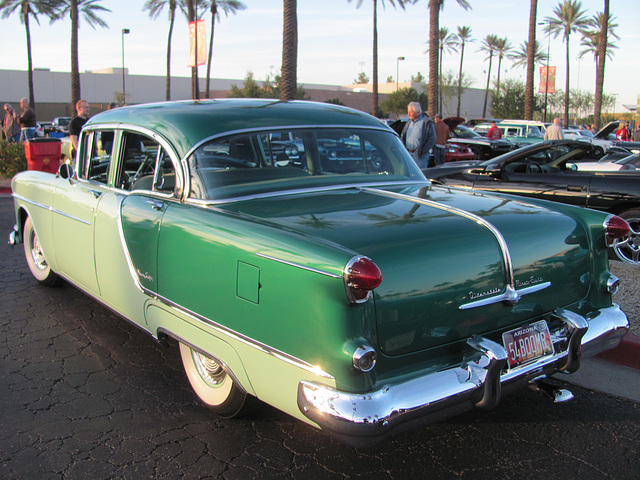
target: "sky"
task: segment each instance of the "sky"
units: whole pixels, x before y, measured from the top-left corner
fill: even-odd
[[[372,76],[373,1],[366,0],[357,8],[358,0],[298,0],[298,83],[340,85],[353,84],[360,71]],[[101,4],[112,11],[100,15],[110,27],[94,29],[81,19],[79,35],[79,62],[81,71],[94,70],[122,66],[122,41],[124,37],[124,64],[131,74],[164,76],[166,72],[166,51],[169,23],[166,9],[154,20],[142,8],[145,0],[102,0]],[[281,64],[282,34],[282,0],[242,0],[247,9],[223,18],[215,24],[212,78],[239,79],[239,86],[249,70],[258,81],[279,72]],[[490,34],[506,37],[515,48],[528,39],[529,0],[469,0],[473,10],[465,11],[453,0],[448,0],[440,16],[440,25],[455,33],[458,26],[470,26],[474,42],[465,46],[464,73],[473,79],[472,87],[485,88],[488,62],[478,48],[483,38]],[[390,1],[378,0],[379,82],[398,75],[399,82],[408,81],[419,72],[428,77],[428,49],[429,21],[428,0],[419,0],[416,4],[394,9]],[[636,0],[610,0],[610,7],[619,37],[613,59],[606,62],[604,93],[616,95],[616,111],[622,111],[622,104],[636,104],[640,93],[640,64],[638,51],[640,44],[640,2]],[[64,72],[70,71],[70,19],[61,20],[51,24],[42,16],[39,24],[31,21],[31,36],[34,67]],[[12,17],[0,19],[3,42],[0,69],[27,70],[25,29],[16,13]],[[593,92],[595,85],[595,66],[593,56],[589,54],[580,59],[580,34],[570,36],[570,88]],[[186,18],[179,16],[173,31],[171,73],[175,76],[190,76],[188,61],[188,32]],[[550,50],[550,66],[557,66],[557,88],[564,89],[566,45],[561,38],[548,37],[539,26],[537,40]],[[501,70],[501,82],[506,78],[524,80],[526,71],[505,60]],[[538,23],[550,15],[560,0],[538,0]],[[452,71],[457,75],[460,53],[449,53],[443,58],[443,72]],[[604,0],[582,0],[583,9],[591,16],[604,9]],[[497,61],[493,61],[491,78],[497,76]],[[210,35],[210,16],[206,16],[206,36]],[[199,71],[200,78],[205,78],[206,70],[202,65]],[[123,27],[131,30],[128,35],[121,35]]]

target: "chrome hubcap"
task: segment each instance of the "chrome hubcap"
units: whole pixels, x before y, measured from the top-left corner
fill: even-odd
[[[634,264],[640,264],[640,218],[629,218],[631,219],[626,219],[630,226],[630,232],[627,239],[620,242],[616,242],[612,247],[617,257],[624,262]]]
[[[213,359],[192,350],[192,356],[197,370],[204,382],[211,387],[215,388],[220,386],[224,381],[226,377],[226,373],[220,364]]]
[[[45,259],[37,237],[34,232],[32,232],[30,241],[31,251],[31,255],[34,263],[36,267],[40,270],[44,270],[48,267]]]

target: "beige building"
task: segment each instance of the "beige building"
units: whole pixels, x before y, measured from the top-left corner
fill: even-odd
[[[109,68],[101,70],[88,71],[81,73],[81,96],[91,104],[93,114],[106,109],[110,103],[115,102],[122,98],[123,80],[126,93],[126,103],[133,104],[156,102],[165,100],[165,88],[166,78],[162,76],[140,75],[129,75],[128,70],[119,68]],[[48,121],[58,116],[72,116],[70,76],[70,72],[54,72],[47,69],[35,69],[33,73],[36,113],[39,120]],[[311,100],[322,102],[335,99],[348,106],[370,113],[372,106],[372,84],[334,85],[300,84]],[[28,80],[26,71],[12,70],[0,70],[0,102],[13,104],[15,109],[21,98],[28,96]],[[461,116],[468,119],[481,117],[485,90],[469,88],[462,95]],[[201,94],[201,98],[227,98],[233,84],[242,89],[244,80],[212,79],[209,95]],[[191,98],[191,77],[171,77],[171,100],[185,100]],[[379,83],[379,103],[383,102],[387,96],[398,88],[412,87],[419,91],[427,88],[425,84],[413,82],[398,83]],[[443,117],[456,115],[457,98],[443,98]],[[200,91],[204,93],[205,79],[200,78]]]

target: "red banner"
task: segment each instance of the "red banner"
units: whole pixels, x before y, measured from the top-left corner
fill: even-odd
[[[189,29],[190,51],[188,67],[194,67],[196,64],[195,60],[196,44],[197,46],[197,65],[204,65],[206,62],[206,43],[205,24],[204,20],[197,20],[197,22],[189,22]],[[197,38],[196,35],[196,29],[197,31]]]
[[[555,93],[556,70],[556,66],[550,66],[548,67],[540,67],[540,75],[541,79],[540,82],[539,93]],[[548,76],[547,73],[547,68],[548,70]]]

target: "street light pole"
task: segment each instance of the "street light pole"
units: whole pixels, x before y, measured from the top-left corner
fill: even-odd
[[[125,67],[124,44],[124,37],[125,35],[130,33],[130,30],[127,28],[123,28],[122,31],[122,87],[123,95],[122,104],[124,105],[126,102],[126,97],[125,76]]]
[[[398,57],[397,58],[397,66],[396,85],[396,91],[398,91],[399,87],[399,62],[405,60],[405,58],[404,56],[400,56]]]

